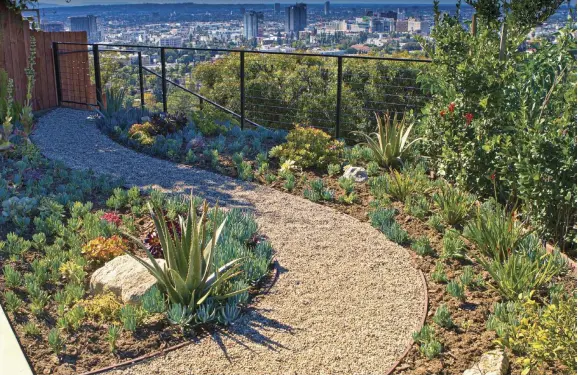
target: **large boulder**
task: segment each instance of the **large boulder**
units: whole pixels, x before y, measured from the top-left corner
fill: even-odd
[[[497,349],[484,353],[478,362],[471,368],[465,371],[464,371],[463,375],[504,375],[507,373],[509,366],[509,362],[507,357],[503,350]]]
[[[148,271],[144,266],[128,255],[123,255],[113,259],[97,270],[92,275],[90,281],[90,290],[92,294],[97,294],[109,291],[114,293],[125,303],[137,303],[140,299],[150,288],[156,284],[156,280]],[[165,261],[161,259],[156,259],[161,268],[165,266]],[[143,260],[150,264],[150,260],[144,258]]]
[[[345,171],[343,175],[343,177],[348,178],[353,178],[357,182],[363,182],[367,180],[368,180],[368,176],[367,172],[364,168],[360,167],[348,166]]]

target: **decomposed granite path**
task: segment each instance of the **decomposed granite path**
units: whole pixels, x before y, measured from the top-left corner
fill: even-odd
[[[187,374],[383,374],[394,364],[411,342],[411,333],[420,328],[426,296],[426,288],[408,253],[369,225],[332,209],[289,194],[140,154],[115,143],[97,129],[93,122],[87,121],[88,112],[66,109],[57,109],[41,118],[32,139],[44,155],[74,168],[92,169],[96,172],[124,178],[128,184],[141,187],[150,186],[173,192],[190,191],[232,206],[245,206],[255,211],[261,232],[271,239],[281,271],[279,278],[269,294],[258,299],[251,311],[244,315],[230,328],[162,356],[121,369],[113,370],[108,374]]]

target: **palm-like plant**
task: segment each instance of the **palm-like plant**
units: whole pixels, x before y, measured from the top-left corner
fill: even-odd
[[[162,268],[141,241],[127,233],[124,235],[132,240],[146,252],[150,263],[130,253],[127,253],[145,267],[157,280],[159,289],[165,292],[172,303],[179,304],[193,312],[210,296],[214,293],[219,286],[239,274],[240,258],[233,260],[218,268],[215,266],[214,259],[215,248],[225,224],[226,218],[218,228],[213,220],[212,237],[207,241],[208,227],[207,220],[209,208],[207,202],[203,202],[202,213],[198,216],[191,196],[187,219],[179,216],[180,231],[171,231],[162,211],[158,206],[149,204],[149,209],[155,225],[166,263]],[[225,299],[247,290],[243,289],[229,293],[220,295],[212,295],[217,299]],[[217,214],[213,217],[219,217],[217,204]]]
[[[391,114],[387,113],[382,118],[376,112],[377,126],[377,132],[369,134],[362,132],[352,132],[360,136],[365,139],[364,144],[371,149],[375,161],[382,167],[398,167],[403,165],[403,160],[413,144],[422,139],[420,138],[407,142],[413,126],[411,123],[407,127],[405,113],[399,121],[396,113],[392,119]]]

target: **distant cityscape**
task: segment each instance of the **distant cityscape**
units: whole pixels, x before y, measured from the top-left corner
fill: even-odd
[[[246,48],[284,52],[301,50],[327,54],[392,54],[402,52],[413,54],[422,54],[419,37],[428,38],[433,24],[433,5],[415,5],[335,4],[327,1],[323,4],[296,3],[292,5],[277,3],[266,5],[205,5],[189,3],[179,4],[102,5],[63,7],[45,7],[40,10],[41,28],[47,31],[86,31],[89,43],[134,44],[178,48],[182,47],[215,48]],[[533,38],[551,35],[565,24],[568,10],[561,9],[558,13],[528,36],[529,43]],[[471,19],[474,9],[464,4],[459,15],[464,23]],[[455,5],[441,5],[441,11],[455,13]],[[526,47],[531,48],[531,42]]]

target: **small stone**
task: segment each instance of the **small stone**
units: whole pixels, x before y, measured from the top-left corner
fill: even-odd
[[[150,122],[150,117],[148,116],[145,116],[141,117],[141,123]]]
[[[187,151],[192,150],[201,149],[205,147],[205,141],[203,137],[196,137],[192,139],[187,143],[186,148]]]
[[[115,258],[107,263],[102,267],[95,271],[91,277],[90,284],[90,293],[97,294],[109,291],[115,294],[125,303],[137,303],[140,299],[150,288],[156,284],[156,280],[145,267],[128,255],[124,255]],[[165,266],[165,261],[161,259],[155,259],[161,268]],[[142,259],[146,262],[150,264],[150,260]]]
[[[348,167],[347,167],[343,175],[343,177],[348,178],[354,178],[356,182],[363,182],[367,180],[368,180],[368,176],[367,172],[364,168],[360,167],[356,167],[350,166]]]
[[[497,349],[485,353],[481,356],[480,361],[471,368],[465,371],[464,371],[463,375],[504,375],[507,373],[509,366],[509,362],[505,352],[499,349]]]

